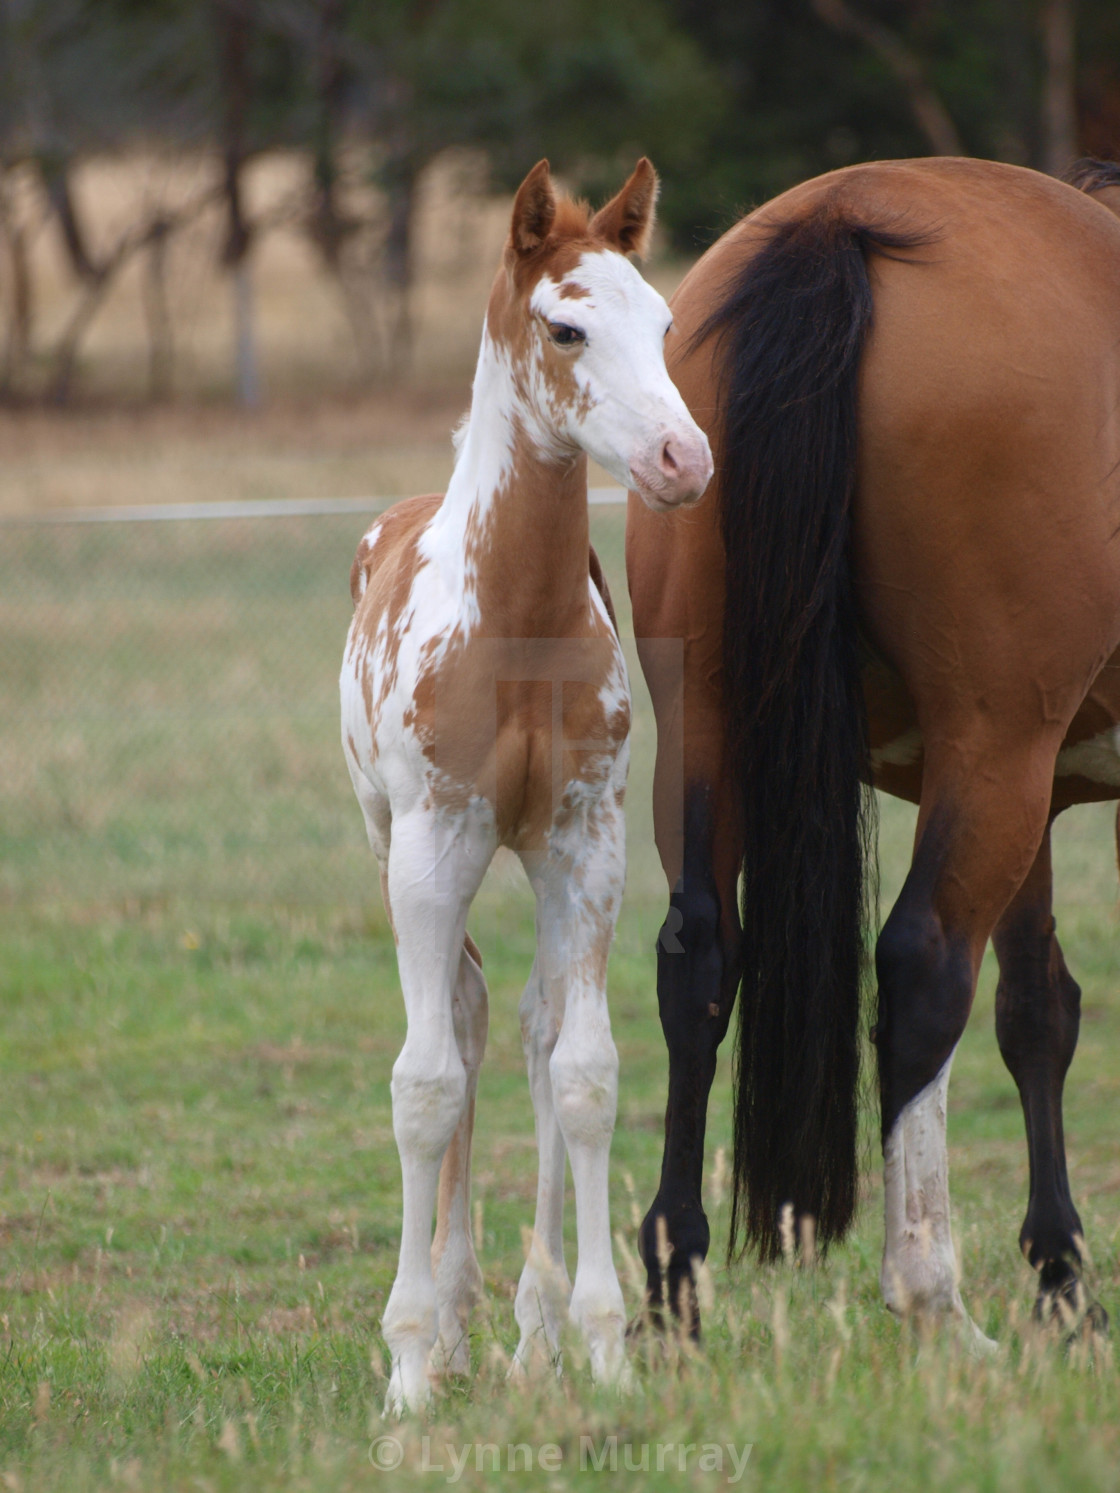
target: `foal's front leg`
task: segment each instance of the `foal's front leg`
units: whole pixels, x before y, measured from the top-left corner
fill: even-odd
[[[394,1128],[402,1169],[403,1215],[398,1271],[381,1323],[393,1359],[385,1413],[395,1414],[424,1405],[430,1397],[429,1357],[439,1331],[439,1306],[431,1262],[432,1220],[441,1165],[448,1146],[461,1121],[468,1099],[468,1077],[455,1032],[452,993],[460,966],[467,912],[493,848],[476,830],[437,823],[433,815],[418,811],[394,822],[388,869],[388,887],[408,1026],[405,1044],[393,1068],[391,1091]]]
[[[571,1164],[576,1202],[578,1261],[568,1314],[587,1341],[594,1379],[612,1383],[625,1374],[625,1307],[613,1260],[609,1214],[609,1150],[616,1116],[618,1059],[610,1028],[606,991],[607,961],[623,891],[625,846],[622,811],[612,792],[566,832],[555,831],[549,854],[529,869],[538,901],[538,972],[543,994],[562,1015],[560,1033],[547,1066],[553,1107]]]

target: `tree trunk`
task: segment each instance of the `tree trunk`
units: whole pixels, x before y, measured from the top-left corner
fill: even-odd
[[[154,400],[166,399],[172,393],[174,350],[171,318],[168,304],[166,266],[169,225],[161,221],[153,225],[151,240],[146,257],[142,287],[143,304],[149,344],[148,396]]]
[[[26,234],[4,189],[4,184],[0,181],[0,231],[6,244],[9,275],[3,355],[0,364],[0,394],[10,397],[17,394],[31,350],[33,317],[33,283]]]
[[[861,13],[843,0],[812,0],[813,8],[819,18],[836,30],[857,37],[872,50],[904,86],[917,124],[929,143],[932,154],[953,156],[966,154],[954,121],[927,79],[918,57],[896,34],[876,20]]]
[[[312,234],[329,269],[335,274],[339,273],[341,255],[348,228],[338,203],[338,174],[336,154],[342,119],[346,78],[343,63],[345,0],[320,0],[316,41],[315,69],[317,108],[313,139],[313,163],[315,192],[311,218]]]
[[[72,393],[79,349],[114,280],[116,271],[115,267],[107,269],[89,284],[55,349],[53,370],[50,381],[49,396],[54,403],[63,404],[68,403]]]
[[[1043,44],[1046,68],[1043,91],[1044,170],[1059,178],[1078,155],[1075,59],[1075,0],[1044,0],[1042,15]]]
[[[158,274],[162,277],[162,256],[171,233],[192,220],[216,199],[214,192],[204,192],[191,204],[167,217],[162,213],[149,222],[136,225],[124,232],[113,247],[99,261],[95,278],[86,283],[83,293],[55,348],[49,388],[50,396],[57,402],[64,402],[70,397],[80,344],[120,273],[134,255],[146,250],[156,255]],[[163,335],[168,354],[170,350],[170,320],[168,316],[166,325],[157,335]],[[165,301],[159,314],[167,315]],[[150,286],[145,286],[145,295],[150,294]],[[155,273],[149,264],[148,276]]]
[[[411,366],[413,351],[413,328],[411,310],[411,294],[413,274],[413,233],[418,172],[410,161],[397,160],[388,176],[389,225],[384,247],[384,277],[389,296],[388,371],[392,377],[407,372]]]
[[[227,226],[222,258],[231,275],[234,307],[236,391],[240,404],[251,407],[259,405],[261,394],[256,351],[252,285],[248,261],[253,232],[244,212],[242,174],[247,154],[246,138],[248,114],[253,87],[250,58],[253,29],[253,0],[214,0],[214,17],[217,31],[223,110],[223,152]]]
[[[68,260],[76,278],[91,286],[98,280],[102,268],[89,248],[88,236],[82,223],[74,196],[70,176],[71,162],[62,156],[40,155],[37,162],[46,194],[58,221]]]
[[[231,268],[234,302],[236,364],[236,383],[238,403],[247,408],[257,408],[261,401],[261,391],[256,352],[255,306],[250,266],[246,256]]]

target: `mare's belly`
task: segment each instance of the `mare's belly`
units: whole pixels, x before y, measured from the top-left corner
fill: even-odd
[[[1077,803],[1120,798],[1120,650],[1102,669],[1071,723],[1055,763],[1053,802],[1056,811]],[[922,735],[910,696],[897,673],[876,659],[865,666],[864,679],[869,721],[870,758],[875,785],[884,791],[913,802],[920,800],[924,751]]]

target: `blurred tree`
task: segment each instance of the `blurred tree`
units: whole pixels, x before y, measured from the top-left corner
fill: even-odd
[[[1080,135],[1078,146],[1089,154],[1100,157],[1120,158],[1120,5],[1110,0],[1081,0],[1078,58],[1078,116]]]
[[[962,155],[964,150],[957,128],[941,100],[929,83],[924,66],[915,51],[897,34],[875,18],[843,0],[811,0],[815,14],[829,26],[864,43],[894,75],[907,93],[916,124],[926,138],[933,153],[941,155]]]
[[[712,138],[705,166],[689,178],[690,198],[671,198],[676,237],[706,239],[744,208],[812,175],[853,161],[957,151],[1058,171],[1082,149],[1106,155],[1120,154],[1120,7],[1112,0],[922,0],[674,0],[674,14],[721,74],[730,101]]]
[[[1041,20],[1045,71],[1043,85],[1042,115],[1044,140],[1043,165],[1052,175],[1061,176],[1078,155],[1077,140],[1078,134],[1075,57],[1075,0],[1043,0]]]
[[[48,390],[56,400],[69,397],[82,341],[122,269],[138,255],[144,258],[143,302],[149,333],[149,384],[153,393],[166,393],[170,385],[172,349],[166,285],[167,245],[174,234],[193,220],[220,194],[225,199],[227,223],[222,258],[232,271],[235,301],[237,384],[242,396],[252,398],[254,383],[247,258],[255,230],[242,209],[242,170],[252,155],[281,143],[299,143],[292,102],[299,94],[300,60],[268,31],[251,31],[252,0],[60,0],[0,0],[0,216],[11,260],[25,230],[11,212],[5,213],[2,180],[30,167],[38,175],[79,293],[73,311],[49,357]],[[170,208],[155,195],[142,204],[137,220],[124,226],[110,243],[95,244],[74,182],[77,165],[92,156],[156,141],[181,149],[219,144],[223,163],[221,182],[205,185],[189,202]],[[31,345],[30,316],[24,312],[23,344]],[[7,348],[13,347],[14,316],[10,313]]]
[[[79,292],[71,322],[53,352],[55,393],[68,391],[82,337],[123,264],[143,255],[151,388],[167,390],[172,352],[166,283],[167,247],[176,231],[218,193],[224,205],[221,257],[231,274],[237,326],[237,386],[248,401],[255,392],[250,278],[253,245],[278,221],[301,221],[341,289],[364,364],[399,370],[408,359],[417,190],[426,167],[450,146],[484,151],[495,183],[508,188],[543,154],[577,188],[597,196],[613,188],[640,152],[651,155],[663,176],[662,219],[679,248],[699,248],[747,207],[808,176],[855,160],[956,150],[1057,169],[1081,148],[1105,155],[1120,151],[1120,7],[1115,0],[610,0],[552,0],[545,6],[518,0],[67,0],[0,0],[0,262],[6,320],[0,382],[11,389],[29,363],[34,327],[33,232],[16,186],[33,173]],[[111,243],[96,243],[85,217],[74,169],[84,157],[142,141],[210,151],[221,167],[195,202],[171,210],[155,201]],[[305,195],[263,218],[246,206],[245,173],[259,153],[282,147],[304,150],[308,163]]]
[[[709,149],[723,89],[718,73],[674,22],[665,0],[551,0],[550,5],[526,5],[523,0],[388,0],[376,6],[350,6],[348,13],[353,94],[375,145],[375,179],[388,202],[383,271],[397,302],[391,338],[392,361],[399,366],[406,356],[417,186],[424,168],[448,146],[484,147],[499,185],[510,187],[545,153],[577,187],[595,192],[617,187],[619,177],[643,151],[652,155],[664,174],[668,198]]]
[[[49,356],[48,389],[57,400],[68,398],[81,342],[120,271],[136,254],[149,253],[146,302],[152,343],[151,370],[156,380],[168,378],[168,332],[161,295],[164,244],[169,233],[201,210],[201,201],[170,214],[151,204],[142,221],[127,225],[110,244],[95,244],[73,183],[75,166],[84,157],[121,146],[141,126],[183,133],[182,93],[166,86],[175,69],[168,64],[188,52],[179,44],[189,6],[157,0],[146,6],[130,0],[0,0],[0,199],[13,281],[5,359],[6,391],[15,393],[33,347],[33,283],[26,257],[27,226],[14,206],[17,185],[30,171],[36,174],[80,293],[71,314]]]
[[[221,260],[231,274],[234,293],[236,384],[238,401],[250,408],[260,403],[260,395],[249,252],[254,235],[247,218],[243,200],[243,170],[248,154],[248,119],[255,95],[251,56],[257,20],[255,0],[212,0],[220,95],[219,124],[223,166],[223,189],[226,211],[226,228]]]

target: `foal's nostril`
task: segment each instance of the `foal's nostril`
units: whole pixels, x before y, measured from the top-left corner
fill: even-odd
[[[664,474],[671,477],[676,476],[680,469],[679,463],[674,453],[672,440],[666,440],[661,452],[661,467]]]

